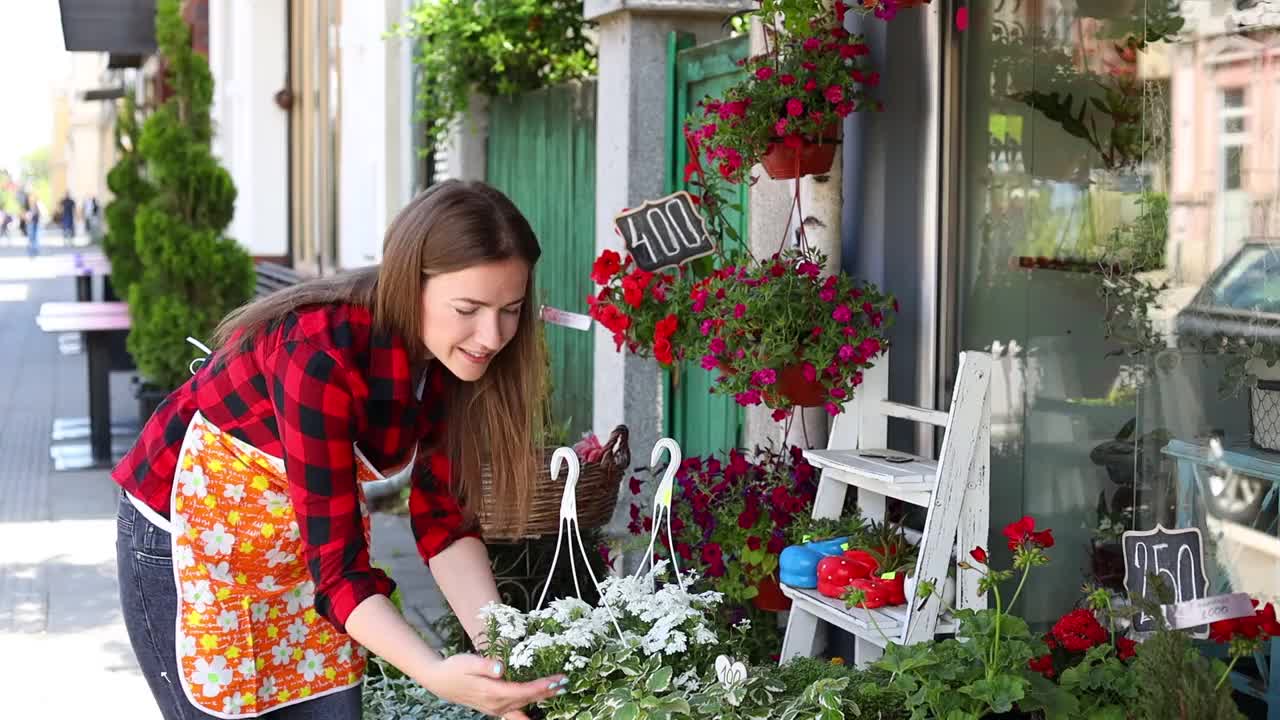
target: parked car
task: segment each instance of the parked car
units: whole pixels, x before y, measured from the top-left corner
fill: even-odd
[[[1280,345],[1280,238],[1254,238],[1246,241],[1244,245],[1213,272],[1188,305],[1177,314],[1173,325],[1181,343],[1216,338],[1242,339]],[[1204,490],[1209,511],[1221,519],[1254,526],[1259,520],[1268,521],[1276,514],[1274,504],[1265,509],[1261,507],[1271,488],[1271,482],[1237,472],[1228,472],[1214,477]],[[1280,462],[1280,453],[1273,453],[1271,458]]]

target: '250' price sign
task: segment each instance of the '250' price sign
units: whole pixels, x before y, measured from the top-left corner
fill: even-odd
[[[1205,575],[1202,538],[1198,528],[1169,530],[1158,524],[1152,531],[1125,531],[1122,540],[1123,556],[1125,564],[1124,587],[1128,593],[1156,606],[1161,605],[1166,599],[1171,605],[1205,598],[1207,593],[1207,579]],[[1141,611],[1134,619],[1134,629],[1140,632],[1157,630],[1156,618]],[[1194,627],[1193,633],[1203,637],[1208,633],[1207,625]],[[1157,589],[1161,585],[1169,594],[1163,599]]]

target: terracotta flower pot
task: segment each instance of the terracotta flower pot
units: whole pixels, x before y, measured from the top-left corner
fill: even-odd
[[[801,407],[819,407],[824,404],[826,396],[824,387],[817,381],[810,382],[804,378],[802,363],[794,363],[783,368],[779,372],[776,386],[780,395],[792,404]]]
[[[762,579],[757,586],[758,593],[752,600],[753,605],[759,610],[777,612],[789,610],[792,604],[791,600],[782,593],[776,574]]]
[[[761,162],[767,173],[773,179],[792,179],[809,175],[823,174],[831,170],[834,160],[835,154],[840,144],[840,125],[836,125],[824,132],[818,141],[808,139],[798,148],[787,147],[781,140],[769,144]]]

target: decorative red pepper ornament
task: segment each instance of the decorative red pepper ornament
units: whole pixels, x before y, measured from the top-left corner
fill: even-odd
[[[846,589],[854,582],[870,577],[878,568],[878,563],[870,553],[860,550],[848,550],[838,556],[827,557],[820,561],[817,568],[818,580],[817,590],[825,596],[835,598],[843,597]]]

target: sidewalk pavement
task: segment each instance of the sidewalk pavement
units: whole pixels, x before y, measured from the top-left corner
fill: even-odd
[[[3,717],[87,717],[136,720],[160,717],[133,656],[119,610],[114,553],[116,489],[106,470],[53,472],[48,450],[53,417],[87,416],[87,373],[84,355],[61,356],[56,337],[40,331],[34,320],[41,302],[74,300],[74,280],[64,278],[0,282],[0,461],[0,650],[0,687],[6,688]],[[441,614],[444,603],[416,552],[406,519],[376,514],[374,522],[374,561],[388,570],[401,586],[409,621],[421,627]],[[129,373],[113,373],[111,386],[112,420],[133,420],[137,413]],[[23,250],[0,248],[0,267],[26,262]],[[100,297],[100,284],[95,281],[95,297]]]

